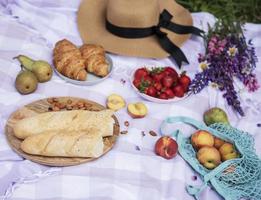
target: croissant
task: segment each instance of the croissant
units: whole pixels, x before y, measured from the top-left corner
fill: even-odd
[[[109,65],[106,60],[105,57],[105,52],[102,46],[91,44],[83,44],[80,49],[82,56],[85,61],[85,66],[87,71],[94,74],[98,76],[104,77],[105,76],[109,73]]]
[[[57,71],[70,78],[78,80],[86,80],[87,74],[86,70],[85,69],[85,60],[82,58],[80,50],[72,43],[69,41],[65,39],[62,40],[57,42],[53,51],[53,58],[54,66],[56,67]]]
[[[49,156],[72,157],[98,157],[102,155],[104,146],[102,137],[101,136],[96,129],[91,129],[83,132],[68,132],[64,131],[56,132],[48,132],[35,135],[28,137],[21,143],[21,148],[24,152],[35,155]]]

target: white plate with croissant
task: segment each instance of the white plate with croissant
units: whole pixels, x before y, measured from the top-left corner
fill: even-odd
[[[57,42],[53,51],[53,57],[54,69],[57,74],[63,79],[68,82],[79,85],[94,85],[99,83],[103,81],[109,77],[112,72],[113,64],[112,60],[109,56],[105,54],[105,51],[103,47],[99,45],[89,44],[85,44],[78,48],[75,44],[65,39],[64,39]]]
[[[119,123],[112,111],[107,109],[101,105],[91,101],[83,99],[71,97],[58,97],[39,100],[24,106],[13,113],[7,121],[5,133],[8,141],[13,150],[23,157],[37,163],[52,166],[68,166],[75,165],[91,161],[100,157],[109,151],[113,146],[119,134]]]

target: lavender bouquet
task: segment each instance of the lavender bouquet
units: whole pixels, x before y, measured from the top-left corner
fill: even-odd
[[[200,91],[211,83],[216,86],[219,90],[223,92],[223,96],[229,105],[242,116],[244,116],[244,112],[239,101],[238,94],[234,86],[235,84],[235,78],[242,82],[249,92],[255,92],[259,87],[254,70],[256,66],[257,58],[255,54],[255,50],[250,41],[246,41],[240,24],[234,24],[233,27],[224,25],[222,22],[218,22],[212,29],[210,28],[208,33],[205,37],[206,55],[199,54],[198,60],[201,72],[197,73],[191,83],[189,91],[195,94],[200,92]]]

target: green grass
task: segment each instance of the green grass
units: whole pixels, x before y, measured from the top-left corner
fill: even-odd
[[[212,13],[214,15],[223,21],[229,23],[233,21],[238,21],[243,23],[248,22],[257,23],[261,23],[261,0],[175,0],[179,3],[188,9],[192,12],[199,12],[203,11]]]

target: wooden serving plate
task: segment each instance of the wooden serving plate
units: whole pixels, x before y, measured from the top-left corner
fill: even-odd
[[[13,127],[15,123],[24,118],[34,116],[38,114],[54,110],[55,112],[60,106],[60,110],[83,109],[93,111],[98,111],[106,109],[105,107],[95,102],[88,100],[80,98],[70,97],[51,97],[53,98],[44,99],[36,101],[24,106],[13,113],[12,113],[7,122],[5,129],[5,133],[8,141],[12,149],[21,156],[27,159],[40,164],[51,166],[70,166],[88,162],[98,158],[80,158],[76,157],[72,158],[68,157],[51,157],[34,155],[28,154],[22,151],[20,147],[22,140],[16,137],[13,132]],[[105,137],[103,138],[104,144],[104,151],[102,155],[106,154],[113,146],[115,143],[120,131],[119,123],[115,115],[112,116],[115,121],[113,135],[114,136]]]

